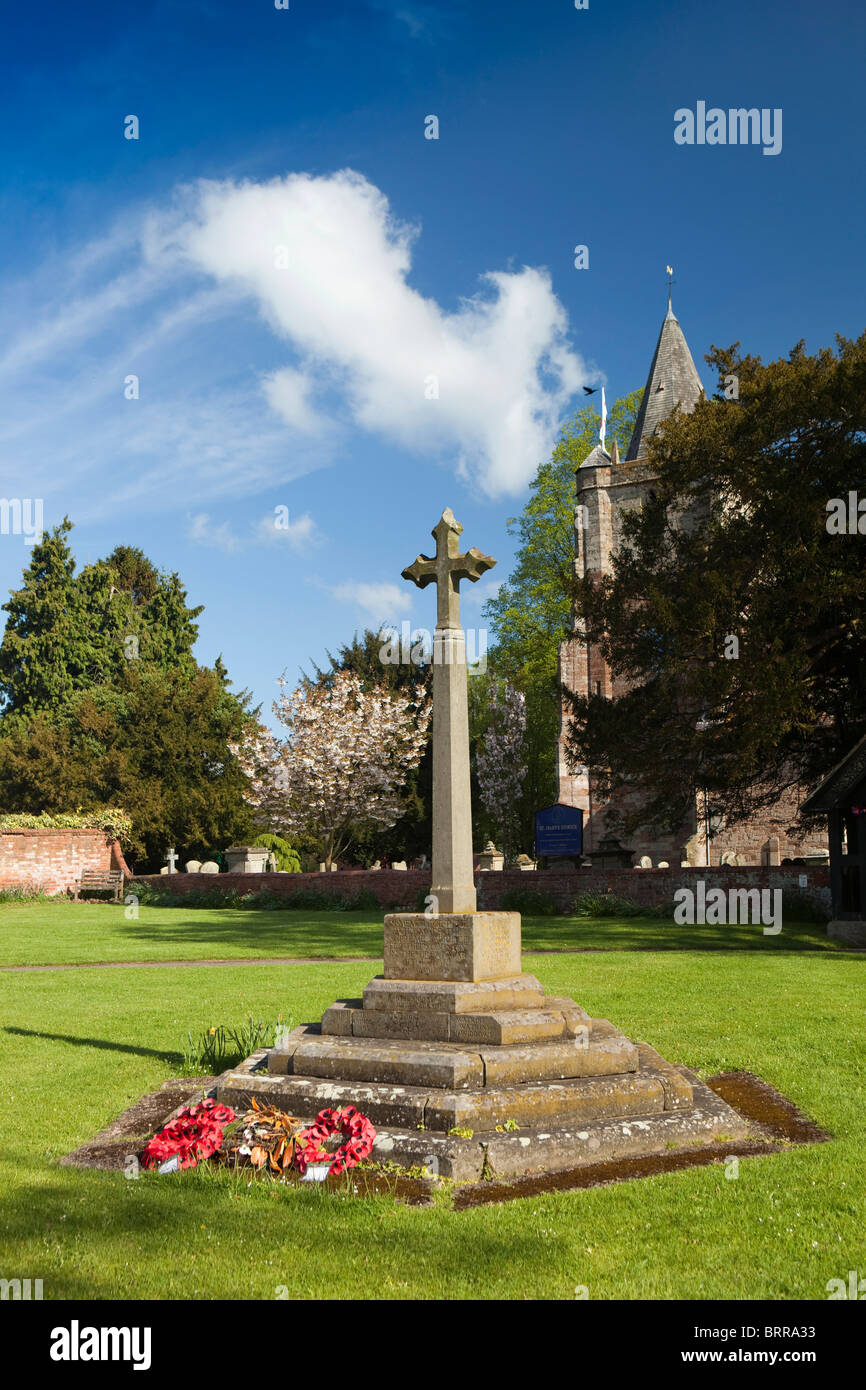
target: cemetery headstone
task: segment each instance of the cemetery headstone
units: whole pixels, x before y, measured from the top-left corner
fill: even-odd
[[[265,871],[265,865],[271,852],[266,848],[261,846],[243,845],[234,845],[226,848],[227,871],[231,873],[261,873]]]
[[[505,862],[504,855],[498,851],[492,841],[488,841],[484,850],[478,855],[478,866],[481,871],[503,871]]]

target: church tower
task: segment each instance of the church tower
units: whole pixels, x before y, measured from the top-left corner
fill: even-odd
[[[608,454],[599,443],[576,471],[575,546],[575,575],[599,579],[611,573],[613,555],[621,540],[623,513],[641,506],[656,477],[645,457],[645,442],[677,407],[690,413],[704,391],[687,343],[669,300],[667,313],[663,321],[628,451],[621,461],[615,440]],[[564,707],[558,751],[558,801],[584,809],[584,854],[591,855],[605,834],[607,814],[614,806],[601,803],[595,795],[590,772],[585,767],[569,768],[564,749],[568,712]],[[613,697],[625,693],[597,649],[572,638],[560,646],[559,680],[575,693]],[[673,836],[665,847],[678,864],[684,836]],[[623,809],[623,798],[618,798],[616,808]],[[654,836],[654,849],[659,850],[658,836]]]
[[[646,443],[676,408],[691,414],[703,394],[702,384],[670,298],[660,331],[626,458],[621,460],[614,440],[609,454],[599,443],[576,470],[575,547],[574,574],[599,579],[612,573],[612,557],[621,543],[623,515],[650,497],[657,475],[646,454]],[[789,841],[784,831],[796,815],[797,801],[771,809],[758,820],[727,830],[720,824],[707,825],[702,800],[698,797],[684,826],[671,833],[642,828],[628,840],[636,855],[671,864],[721,862],[759,863],[766,858],[822,851],[823,836],[805,848]],[[564,704],[557,753],[558,801],[584,810],[584,855],[591,857],[606,834],[618,832],[607,824],[611,814],[639,808],[639,793],[623,789],[608,802],[599,798],[590,769],[569,766],[564,744],[570,711]],[[626,692],[629,682],[613,677],[599,650],[573,637],[559,647],[559,681],[574,693],[618,698]]]

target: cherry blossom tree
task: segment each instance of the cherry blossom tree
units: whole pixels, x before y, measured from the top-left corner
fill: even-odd
[[[524,760],[526,719],[525,696],[507,682],[501,690],[495,682],[490,687],[490,717],[488,727],[477,750],[476,766],[481,799],[501,839],[503,852],[508,860],[515,854],[518,829],[518,802],[527,768]]]
[[[411,694],[379,687],[365,690],[359,677],[351,672],[338,672],[329,686],[307,684],[289,694],[284,688],[272,709],[288,734],[282,739],[260,724],[256,734],[234,750],[250,784],[249,798],[260,821],[292,837],[303,836],[313,839],[328,869],[362,829],[390,829],[404,811],[403,791],[407,777],[418,767],[426,742],[432,704],[420,689]]]

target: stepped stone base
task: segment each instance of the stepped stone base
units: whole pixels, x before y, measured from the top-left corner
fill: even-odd
[[[685,1068],[672,1066],[647,1044],[631,1042],[606,1019],[593,1019],[570,998],[546,996],[538,979],[520,970],[520,919],[517,913],[441,914],[391,914],[385,918],[385,975],[369,982],[361,999],[339,1000],[326,1011],[320,1023],[298,1027],[276,1048],[260,1051],[218,1081],[218,1101],[244,1110],[252,1097],[310,1120],[322,1109],[354,1105],[371,1119],[378,1132],[373,1156],[460,1182],[556,1171],[610,1159],[658,1154],[677,1147],[745,1137],[749,1128],[736,1112]]]
[[[350,1083],[273,1073],[260,1067],[267,1055],[259,1052],[242,1067],[220,1079],[217,1099],[240,1109],[254,1096],[263,1104],[275,1104],[293,1114],[313,1118],[321,1108],[353,1104],[370,1117],[378,1130],[372,1160],[395,1162],[406,1168],[424,1167],[433,1176],[459,1182],[477,1182],[483,1177],[509,1177],[567,1170],[609,1159],[652,1155],[724,1140],[738,1141],[748,1134],[748,1126],[730,1106],[685,1068],[671,1068],[692,1093],[692,1105],[684,1108],[636,1114],[622,1113],[567,1121],[561,1114],[554,1123],[525,1123],[515,1130],[476,1129],[470,1137],[449,1134],[440,1125],[455,1118],[454,1097],[433,1096],[429,1088]]]

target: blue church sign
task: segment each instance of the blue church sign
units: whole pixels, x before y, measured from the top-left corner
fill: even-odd
[[[561,804],[556,804],[537,813],[535,817],[535,852],[537,856],[570,856],[579,855],[582,851],[583,809]]]

